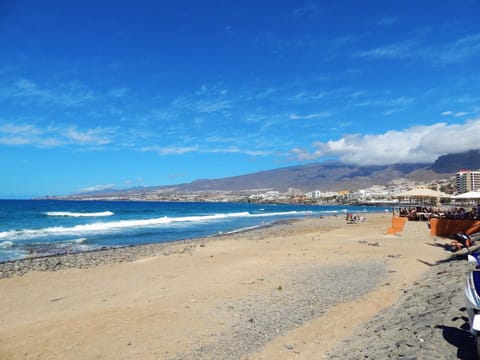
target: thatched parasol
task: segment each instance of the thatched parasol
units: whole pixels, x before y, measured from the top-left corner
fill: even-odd
[[[404,198],[411,198],[420,199],[422,203],[422,205],[425,199],[436,199],[437,205],[439,202],[440,198],[451,198],[451,195],[445,193],[440,191],[434,190],[427,188],[418,188],[410,190],[394,195],[395,197]]]

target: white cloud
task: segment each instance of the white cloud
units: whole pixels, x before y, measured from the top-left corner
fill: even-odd
[[[272,155],[271,151],[257,150],[243,149],[236,146],[232,146],[220,147],[217,148],[213,147],[203,148],[197,145],[191,146],[162,146],[154,145],[141,148],[140,151],[145,152],[156,152],[161,155],[181,155],[187,153],[193,152],[202,153],[220,153],[224,154],[231,153],[245,154],[251,156],[265,156]]]
[[[199,146],[187,146],[183,147],[175,146],[162,146],[154,145],[152,146],[144,147],[140,149],[143,152],[156,152],[162,155],[179,155],[187,153],[194,152],[199,150]]]
[[[382,98],[362,100],[357,95],[357,99],[352,103],[353,106],[364,107],[373,107],[388,108],[381,113],[385,116],[389,116],[395,113],[404,111],[417,101],[414,98],[401,96],[396,98]]]
[[[315,113],[303,115],[298,115],[294,113],[290,115],[290,119],[293,120],[302,120],[307,119],[305,120],[312,119],[329,117],[330,115],[330,113],[326,112],[322,112],[320,113]]]
[[[5,123],[7,124],[0,125],[0,133],[11,134],[17,134],[24,135],[28,134],[32,135],[36,135],[40,133],[39,129],[37,129],[33,126],[28,124],[20,125],[9,123]]]
[[[436,51],[436,58],[435,56],[435,52],[432,53],[433,59],[441,63],[445,63],[447,64],[460,62],[470,58],[477,57],[480,53],[480,33],[475,34],[470,34],[456,40],[447,45],[439,51]]]
[[[0,126],[0,144],[14,146],[28,145],[32,146],[41,147],[76,146],[84,147],[85,146],[99,146],[108,144],[113,142],[114,130],[109,128],[81,129],[74,126],[52,126],[40,127],[30,124],[23,124],[5,123]]]
[[[439,123],[428,126],[416,126],[408,128],[403,131],[389,131],[383,134],[375,135],[365,135],[355,134],[346,136],[338,140],[333,140],[326,142],[317,142],[313,144],[313,152],[297,148],[292,150],[292,154],[299,160],[305,161],[334,156],[346,163],[351,163],[359,165],[380,165],[396,163],[413,163],[432,162],[441,155],[449,153],[457,153],[480,147],[478,140],[478,134],[480,134],[480,118],[460,124],[449,125],[445,123]]]
[[[455,112],[450,111],[446,111],[441,113],[442,116],[449,116],[458,117],[462,117],[470,115],[470,113],[468,112],[463,111]]]
[[[321,100],[322,99],[328,95],[326,91],[322,91],[312,94],[304,92],[301,92],[292,96],[289,100],[296,102],[305,102]]]
[[[88,192],[99,191],[103,190],[112,189],[116,187],[116,185],[114,184],[106,184],[104,185],[97,185],[89,187],[86,187],[78,190],[79,193]]]
[[[254,150],[242,149],[235,146],[231,146],[229,147],[221,148],[217,148],[211,149],[205,152],[218,153],[234,153],[245,154],[251,156],[266,156],[271,155],[271,151]]]
[[[93,92],[84,86],[76,82],[62,83],[53,87],[48,87],[40,85],[28,79],[20,79],[12,83],[11,86],[0,88],[0,96],[14,101],[31,104],[71,106],[79,106],[96,99]]]
[[[44,130],[30,124],[21,124],[5,123],[0,126],[0,145],[17,146],[32,145],[42,147],[51,147],[60,145],[60,141]]]
[[[113,140],[110,139],[110,130],[98,128],[94,129],[79,130],[73,127],[69,127],[63,130],[63,135],[72,143],[80,145],[84,144],[95,145],[104,145],[109,143]]]
[[[201,113],[212,113],[224,110],[227,110],[231,108],[231,105],[229,101],[225,100],[220,100],[218,101],[202,101],[197,103],[196,106],[197,111]]]
[[[27,138],[20,136],[10,136],[8,137],[4,136],[0,136],[0,144],[5,145],[10,145],[15,146],[26,145],[30,142],[29,141]]]
[[[124,184],[128,186],[132,186],[136,184],[142,183],[145,180],[141,177],[139,177],[133,180],[129,179],[128,179],[124,181]]]
[[[413,57],[416,53],[417,46],[417,42],[412,40],[413,41],[406,41],[398,43],[388,44],[383,46],[368,50],[358,52],[356,55],[363,58],[385,58],[402,59],[409,58]]]
[[[363,51],[357,52],[356,56],[364,58],[379,59],[402,59],[419,60],[436,65],[447,65],[461,62],[469,59],[473,59],[480,54],[480,33],[470,34],[452,41],[439,45],[432,45],[420,42],[418,39],[413,39],[402,42],[389,44],[379,47]]]

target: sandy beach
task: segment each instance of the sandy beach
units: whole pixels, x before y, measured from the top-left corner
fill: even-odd
[[[433,324],[424,315],[421,322],[411,311],[422,311],[421,294],[429,300],[433,291],[442,301],[430,306],[444,306],[442,317],[450,310],[453,316],[465,316],[459,309],[464,276],[469,266],[464,260],[454,261],[442,245],[447,240],[431,238],[425,240],[385,234],[391,222],[391,214],[368,214],[365,222],[348,225],[343,217],[326,217],[292,221],[253,231],[169,244],[153,245],[10,263],[0,265],[0,359],[286,359],[383,358],[389,348],[394,359],[402,351],[419,350],[433,344],[425,339],[399,345],[398,329],[416,327],[436,329],[436,340],[442,344],[442,354],[458,356],[460,347]],[[468,337],[463,332],[464,340],[463,358],[469,358]],[[411,330],[406,330],[405,336],[414,336]],[[450,295],[446,301],[443,297],[447,289]],[[452,329],[462,324],[448,323]],[[405,321],[396,317],[405,315]]]

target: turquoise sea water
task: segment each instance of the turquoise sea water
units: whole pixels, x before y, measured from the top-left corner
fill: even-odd
[[[164,242],[202,237],[237,231],[260,226],[265,226],[282,219],[342,215],[348,212],[359,213],[389,211],[386,207],[314,206],[220,203],[137,202],[22,200],[0,200],[0,261],[14,260],[30,256],[41,256],[59,253],[87,251],[104,247],[116,247]]]

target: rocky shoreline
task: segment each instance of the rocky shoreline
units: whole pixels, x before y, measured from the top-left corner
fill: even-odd
[[[195,240],[186,240],[169,243],[164,243],[115,248],[109,248],[82,252],[59,254],[46,256],[26,258],[19,260],[0,263],[0,278],[8,278],[16,276],[21,276],[31,271],[54,271],[71,268],[83,269],[113,263],[134,261],[144,257],[186,253],[193,251],[198,246],[202,246],[208,239],[197,239]]]
[[[31,271],[55,271],[74,268],[79,269],[89,268],[107,264],[123,262],[129,262],[138,260],[142,258],[156,256],[166,256],[174,254],[178,254],[191,253],[198,246],[203,247],[210,239],[235,238],[249,232],[249,238],[255,239],[277,234],[284,234],[289,231],[289,227],[300,221],[296,218],[291,220],[282,220],[269,225],[227,234],[222,234],[210,237],[181,240],[152,244],[140,245],[112,248],[105,248],[81,252],[61,253],[43,256],[33,256],[19,260],[0,262],[0,279],[24,275]]]

